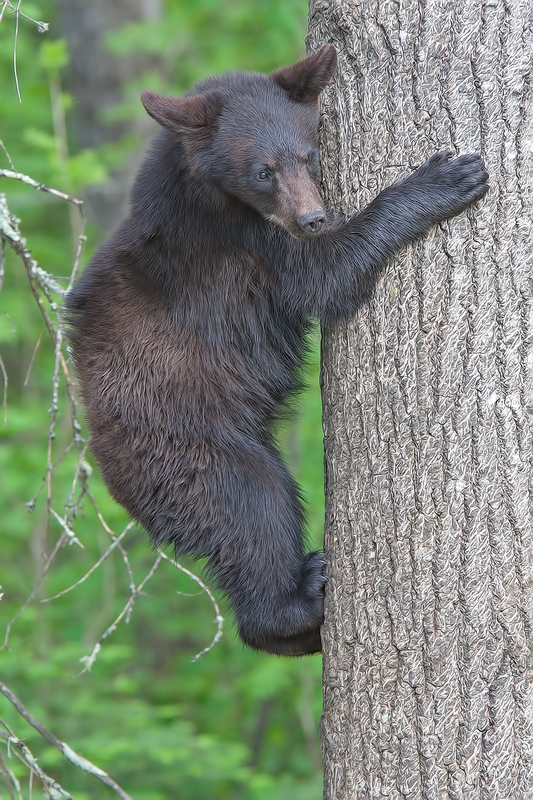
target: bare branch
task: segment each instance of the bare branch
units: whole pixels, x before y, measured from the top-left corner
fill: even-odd
[[[8,0],[4,0],[1,4],[0,17],[0,24],[2,21],[6,10],[13,12],[15,16],[15,26],[13,50],[13,71],[18,99],[20,103],[22,101],[18,77],[17,60],[17,52],[19,29],[19,21],[21,17],[35,24],[39,33],[47,32],[49,28],[49,24],[41,21],[37,21],[21,11],[22,0],[18,0],[16,7]]]
[[[66,791],[60,784],[43,771],[38,762],[38,760],[22,739],[19,739],[8,727],[4,721],[0,721],[5,728],[7,732],[0,730],[0,737],[6,740],[10,752],[13,747],[17,756],[30,770],[29,780],[30,790],[30,799],[32,796],[31,792],[33,785],[33,775],[37,775],[42,782],[48,797],[53,798],[60,796],[68,800],[74,800],[71,794]]]
[[[3,141],[0,138],[0,149],[2,149],[4,153],[13,172],[17,173],[16,169],[9,153]],[[0,13],[0,23],[2,20],[2,16],[6,6],[5,5]]]
[[[89,487],[85,487],[85,492],[91,503],[104,529],[110,536],[114,537],[113,533],[107,524],[100,511],[94,497],[88,488]],[[120,542],[118,546],[121,553],[129,578],[129,586],[130,594],[135,591],[135,586],[133,574],[127,553]]]
[[[123,618],[128,622],[135,601],[140,594],[142,594],[144,587],[153,576],[157,570],[163,558],[163,555],[160,550],[156,559],[150,570],[138,587],[134,587],[127,602],[121,612],[113,622],[100,637],[89,655],[80,659],[81,663],[85,665],[80,674],[90,670],[94,662],[103,642],[114,632]]]
[[[83,207],[83,200],[74,197],[37,181],[30,177],[15,170],[10,170],[0,169],[0,177],[2,177],[17,180],[38,190],[52,195],[67,202],[74,204],[79,208]],[[8,152],[3,148],[6,153]]]
[[[5,428],[7,424],[7,401],[8,379],[8,375],[5,366],[4,361],[0,355],[0,370],[2,374],[3,378],[3,396],[2,405],[4,413],[3,423]]]
[[[206,593],[210,600],[215,610],[215,621],[217,625],[217,630],[213,639],[209,646],[206,647],[192,658],[192,663],[194,663],[213,648],[220,640],[223,634],[223,627],[224,619],[221,614],[219,607],[215,598],[208,586],[196,575],[175,560],[166,555],[162,550],[159,550],[159,555],[178,569],[199,585],[202,591]]]
[[[65,290],[54,281],[52,289],[62,297],[72,286],[76,279],[79,267],[82,249],[86,239],[85,233],[86,221],[84,210],[84,202],[80,199],[39,182],[28,176],[17,171],[3,142],[0,139],[0,148],[4,151],[12,170],[0,169],[0,177],[16,180],[32,187],[39,191],[45,192],[77,207],[80,217],[80,229],[78,235],[73,267],[67,288]],[[43,272],[39,274],[44,280],[45,287],[50,286],[51,276]]]
[[[32,371],[36,356],[42,340],[42,331],[39,336],[30,360],[24,381],[24,387],[28,386],[29,379]]]
[[[15,614],[9,621],[7,625],[3,643],[0,647],[0,651],[8,648],[11,629],[13,625],[29,605],[35,597],[38,590],[42,583],[47,572],[60,549],[67,539],[66,535],[64,532],[57,542],[51,554],[48,558],[34,586],[32,591],[25,601]]]
[[[67,536],[69,540],[69,544],[77,544],[80,548],[84,549],[84,546],[79,540],[74,533],[69,527],[66,521],[61,517],[57,513],[54,509],[50,507],[50,512],[62,527],[66,536]],[[52,469],[50,467],[49,473],[51,476]]]
[[[22,0],[18,0],[18,4],[15,13],[15,31],[14,35],[13,58],[13,70],[17,94],[20,104],[22,101],[18,77],[17,64],[17,47],[18,43],[19,21],[20,15],[19,13]]]
[[[15,12],[18,16],[23,18],[32,23],[36,26],[39,33],[49,32],[49,23],[37,20],[34,19],[20,10],[21,2],[23,0],[19,0],[17,8],[14,7],[10,0],[2,0],[2,8],[0,12],[0,24],[2,21],[5,10],[9,8],[11,11]]]
[[[118,546],[122,540],[131,529],[135,523],[130,522],[121,534],[116,538],[114,540],[96,563],[77,581],[69,587],[50,597],[42,599],[41,603],[49,602],[65,595],[86,581],[107,558],[112,552]]]
[[[20,715],[45,739],[53,746],[61,752],[63,756],[75,766],[100,780],[110,788],[120,797],[124,800],[132,800],[131,796],[126,793],[106,772],[75,752],[66,744],[58,739],[39,722],[26,708],[22,703],[6,685],[0,682],[0,691],[12,704]],[[54,785],[55,789],[62,792],[64,797],[71,798],[69,794],[64,792],[59,785]],[[13,744],[21,749],[26,747],[18,738]],[[35,765],[31,764],[31,768],[37,771],[35,766],[38,762],[34,759]],[[38,771],[39,777],[43,778]]]
[[[16,789],[18,800],[23,800],[20,785],[16,777],[8,767],[4,759],[2,752],[0,752],[0,771],[4,780],[4,782],[9,792],[10,800],[15,800],[15,796],[12,789]]]

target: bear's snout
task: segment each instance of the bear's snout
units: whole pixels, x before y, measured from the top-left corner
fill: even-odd
[[[303,232],[307,235],[318,233],[323,226],[326,220],[325,211],[321,208],[320,208],[303,215],[297,220]]]

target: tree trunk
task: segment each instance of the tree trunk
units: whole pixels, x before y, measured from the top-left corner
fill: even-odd
[[[323,102],[323,184],[330,207],[351,213],[436,151],[481,152],[491,175],[491,192],[478,206],[441,226],[390,264],[369,305],[351,322],[323,332],[323,389],[326,462],[326,547],[329,563],[324,632],[324,718],[325,798],[529,800],[533,797],[531,670],[532,576],[533,312],[532,295],[533,101],[531,90],[533,11],[531,2],[419,0],[400,4],[379,0],[311,1],[309,44],[312,50],[330,40],[340,51],[340,66]]]

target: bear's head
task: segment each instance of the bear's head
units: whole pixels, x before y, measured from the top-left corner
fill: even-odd
[[[168,97],[149,91],[142,92],[142,102],[148,113],[180,139],[191,171],[198,179],[253,208],[264,218],[276,223],[298,238],[314,235],[323,227],[326,217],[318,187],[319,175],[318,136],[318,97],[331,79],[337,63],[337,54],[333,45],[324,45],[320,51],[297,63],[280,69],[268,76],[252,73],[228,73],[201,81],[190,94],[182,97]]]

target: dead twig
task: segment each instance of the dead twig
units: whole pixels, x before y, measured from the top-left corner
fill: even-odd
[[[100,780],[115,792],[123,800],[132,800],[131,796],[126,793],[107,773],[74,751],[66,744],[58,739],[39,722],[26,708],[22,703],[6,685],[0,682],[0,692],[10,701],[17,711],[44,739],[61,752],[64,757],[75,766]],[[29,752],[22,741],[13,737],[17,741],[11,742],[24,752],[23,747]],[[55,790],[62,792],[64,797],[71,798],[59,785],[54,785]],[[31,768],[37,771],[36,767],[32,763]],[[42,775],[38,773],[42,780]],[[33,759],[36,765],[37,761]]]

